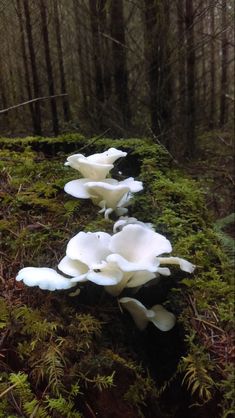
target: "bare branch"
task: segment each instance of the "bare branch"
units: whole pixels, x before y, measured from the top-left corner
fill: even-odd
[[[62,93],[64,94],[61,94],[50,96],[39,97],[22,103],[15,105],[5,109],[0,110],[0,114],[6,113],[10,110],[12,110],[28,104],[39,101],[43,100],[52,99],[59,97],[68,96],[68,94],[66,93]]]

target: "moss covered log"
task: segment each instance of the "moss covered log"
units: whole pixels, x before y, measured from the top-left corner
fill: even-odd
[[[232,267],[226,250],[206,208],[203,191],[194,180],[188,178],[176,168],[164,148],[147,140],[133,139],[117,140],[94,138],[89,140],[77,134],[52,138],[0,138],[1,208],[0,232],[2,245],[1,249],[0,362],[0,417],[34,416],[39,417],[106,417],[168,417],[181,416],[190,405],[198,405],[188,409],[188,416],[232,416],[234,406],[232,365],[234,358],[232,335],[233,301]],[[136,194],[128,214],[155,225],[156,231],[165,235],[172,243],[174,255],[186,258],[198,266],[193,277],[177,270],[169,278],[165,278],[150,287],[146,286],[139,290],[138,298],[147,306],[163,302],[177,317],[177,326],[165,335],[150,325],[142,334],[135,328],[127,313],[122,314],[116,300],[92,284],[83,288],[78,296],[71,297],[67,292],[49,292],[23,286],[14,280],[17,271],[24,266],[44,266],[55,267],[64,254],[68,239],[80,231],[112,231],[113,220],[104,220],[89,200],[79,200],[65,194],[63,188],[65,183],[78,177],[78,173],[63,165],[70,153],[90,154],[103,151],[111,146],[128,152],[127,157],[119,161],[112,174],[117,180],[132,176],[144,182],[144,191]]]

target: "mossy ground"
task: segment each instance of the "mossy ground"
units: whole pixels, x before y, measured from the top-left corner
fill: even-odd
[[[232,268],[221,239],[215,230],[212,219],[206,208],[204,193],[196,181],[185,177],[180,170],[174,168],[171,159],[164,149],[148,140],[133,139],[127,140],[93,139],[88,141],[80,135],[73,134],[56,138],[1,139],[1,186],[2,214],[0,223],[1,241],[1,302],[0,329],[1,393],[5,393],[1,399],[0,417],[30,416],[45,417],[110,417],[159,417],[230,416],[234,407],[232,375],[233,348],[232,335],[233,323]],[[112,175],[117,178],[136,177],[144,182],[144,191],[136,195],[128,214],[155,225],[157,231],[171,239],[175,255],[185,258],[198,266],[193,277],[176,270],[170,278],[165,278],[152,287],[144,287],[138,291],[138,299],[148,306],[163,302],[178,318],[177,326],[169,333],[162,333],[150,324],[143,334],[137,330],[128,315],[121,313],[117,301],[95,286],[83,287],[79,296],[71,297],[65,292],[50,293],[16,283],[14,278],[18,270],[24,266],[44,266],[55,267],[64,254],[68,240],[79,231],[112,231],[113,220],[106,222],[89,200],[74,199],[63,192],[65,182],[79,177],[76,171],[63,165],[67,155],[76,152],[88,154],[102,151],[112,145],[128,152],[128,157],[119,161]],[[193,404],[204,405],[189,408]]]

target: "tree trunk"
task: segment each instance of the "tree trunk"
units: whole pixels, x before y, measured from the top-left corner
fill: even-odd
[[[155,0],[145,0],[145,56],[147,67],[147,76],[149,91],[150,110],[152,131],[157,135],[161,135],[164,143],[168,147],[170,147],[169,136],[167,136],[166,132],[169,128],[171,121],[171,114],[172,88],[172,79],[170,59],[170,4],[167,0],[164,2],[158,2]]]
[[[100,42],[102,55],[103,73],[103,80],[104,92],[105,100],[108,100],[110,97],[112,88],[111,77],[110,52],[111,54],[110,46],[109,42],[110,42],[106,36],[107,35],[109,34],[109,30],[108,26],[106,9],[108,4],[108,0],[99,0],[99,18],[100,38]]]
[[[208,111],[207,96],[208,98],[207,91],[207,84],[208,84],[207,80],[206,61],[207,61],[205,47],[205,37],[204,32],[205,30],[204,25],[204,21],[205,17],[203,15],[200,20],[201,43],[201,72],[202,86],[202,90],[201,87],[201,83],[198,85],[197,90],[199,90],[199,104],[201,112],[200,117],[205,127],[209,126],[208,125]]]
[[[179,109],[179,114],[177,122],[178,127],[177,131],[180,139],[181,151],[185,148],[185,133],[186,111],[186,82],[185,59],[185,17],[184,0],[177,0],[177,27],[178,49],[178,98],[179,104],[178,111]]]
[[[31,64],[31,67],[33,83],[34,94],[35,98],[40,97],[41,93],[40,88],[38,75],[36,61],[35,51],[32,33],[32,28],[31,19],[28,0],[23,0],[24,11],[25,17],[26,31],[29,51]],[[41,117],[40,104],[39,102],[35,102],[34,106],[35,112],[35,118],[34,122],[35,122],[34,126],[35,134],[40,135],[42,135],[41,122]]]
[[[104,98],[104,89],[102,71],[102,59],[101,44],[99,30],[99,0],[89,0],[90,12],[91,21],[92,43],[92,48],[93,66],[95,86],[95,105],[97,121],[99,125],[99,128],[102,128],[102,118]]]
[[[211,1],[210,14],[210,32],[211,36],[210,49],[210,108],[209,125],[210,129],[214,129],[215,125],[215,116],[216,108],[215,103],[216,99],[215,90],[215,5],[214,0]]]
[[[45,58],[47,71],[48,87],[50,96],[55,96],[54,82],[51,57],[50,52],[50,50],[49,35],[47,23],[47,15],[46,6],[44,2],[44,0],[40,0],[40,10],[42,26],[42,31],[44,47]],[[51,108],[52,120],[54,135],[57,136],[59,131],[59,127],[57,109],[56,100],[54,99],[50,99]]]
[[[169,149],[171,146],[171,141],[170,129],[172,125],[172,107],[173,95],[174,91],[173,87],[172,70],[170,60],[170,55],[172,46],[171,31],[171,15],[170,17],[171,9],[170,4],[171,4],[169,0],[165,0],[162,5],[159,9],[159,16],[160,20],[159,24],[160,30],[161,66],[161,78],[160,80],[162,85],[161,92],[161,110],[160,108],[161,118],[162,132],[164,135],[163,139],[165,146]]]
[[[122,118],[122,123],[125,130],[129,127],[131,119],[131,113],[129,100],[128,81],[127,63],[126,50],[125,31],[123,9],[123,0],[112,0],[110,14],[111,12],[111,36],[113,40],[112,43],[112,55],[113,61],[114,81],[115,95],[116,97],[118,110]]]
[[[220,126],[223,127],[227,121],[227,102],[226,98],[227,88],[227,68],[228,52],[227,29],[227,0],[222,0],[222,32],[221,55],[221,85],[220,108]]]
[[[187,111],[186,132],[187,144],[186,155],[189,157],[193,157],[195,150],[195,60],[194,37],[194,19],[193,0],[186,0],[185,20],[186,38],[186,60],[187,70],[186,74],[187,82]]]
[[[159,68],[158,59],[157,36],[157,16],[156,4],[155,0],[145,0],[145,17],[145,51],[146,67],[147,75],[148,91],[150,106],[151,128],[154,133],[159,134],[158,113],[157,90],[158,86],[158,66]]]
[[[23,64],[25,76],[25,83],[27,92],[28,100],[32,100],[32,93],[30,77],[26,48],[25,35],[24,30],[24,26],[22,12],[20,0],[16,0],[17,8],[17,13],[19,21],[20,32],[21,38],[21,48],[22,52]],[[37,134],[37,119],[35,114],[34,109],[33,103],[30,103],[29,107],[32,121],[33,129],[34,133]]]
[[[83,53],[82,31],[81,30],[81,18],[79,14],[79,9],[80,5],[78,1],[79,0],[73,0],[74,17],[75,27],[76,43],[78,56],[79,74],[80,88],[82,99],[82,106],[84,113],[87,118],[88,112],[88,88],[87,84],[86,73],[84,63],[85,63]],[[91,80],[88,81],[91,82]]]
[[[7,88],[3,76],[3,62],[0,55],[0,109],[6,109],[8,106],[6,88]],[[1,115],[0,122],[2,129],[8,129],[9,125],[9,120],[8,113],[5,113]]]
[[[64,67],[64,60],[62,47],[61,34],[60,20],[58,6],[58,0],[54,0],[53,2],[54,8],[54,12],[55,26],[56,36],[57,50],[59,65],[60,75],[60,79],[61,93],[66,93],[66,81]],[[69,102],[67,97],[63,97],[62,100],[63,107],[64,119],[67,123],[70,119],[70,109]]]

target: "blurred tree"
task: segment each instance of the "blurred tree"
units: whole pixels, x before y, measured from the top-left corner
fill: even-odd
[[[100,20],[100,16],[102,13],[100,2],[98,1],[89,0],[90,10],[91,27],[92,37],[92,53],[93,69],[95,88],[95,93],[93,97],[94,99],[94,104],[95,114],[98,126],[101,130],[103,127],[103,114],[104,92],[104,88],[102,70],[102,46],[100,36],[100,26],[99,28]]]
[[[56,35],[56,40],[57,50],[59,65],[59,71],[61,94],[67,93],[66,84],[66,80],[64,66],[64,61],[61,36],[60,18],[59,13],[58,0],[53,0],[54,12],[55,29]],[[63,97],[62,99],[63,107],[64,119],[67,123],[71,118],[70,114],[70,110],[69,101],[67,97]]]
[[[16,8],[19,21],[20,35],[20,43],[22,54],[24,72],[27,95],[28,100],[30,100],[33,98],[32,93],[31,83],[30,76],[26,46],[25,33],[24,29],[24,25],[22,13],[22,7],[21,0],[16,0],[16,4],[17,8]],[[33,103],[30,103],[29,107],[33,126],[34,133],[37,134],[37,128],[38,130],[37,121],[37,117],[35,113],[35,109]]]
[[[185,0],[185,23],[186,45],[186,65],[187,101],[186,124],[186,129],[187,147],[185,151],[185,154],[190,157],[193,157],[195,150],[195,109],[196,111],[195,104],[195,53],[194,30],[194,5],[193,0]]]
[[[170,1],[161,2],[153,0],[145,0],[144,4],[145,8],[145,51],[149,96],[151,120],[151,127],[154,134],[161,135],[163,141],[165,145],[170,146],[169,139],[171,138],[164,136],[165,132],[169,130],[171,122],[171,107],[173,90],[172,85],[171,65],[170,58],[170,29]]]
[[[210,114],[209,119],[209,128],[213,129],[215,125],[215,114],[216,108],[215,103],[216,99],[215,84],[215,34],[215,0],[211,0],[210,15],[210,34],[211,38],[210,43],[210,59],[209,57],[210,63],[210,108],[209,110]]]
[[[227,87],[228,79],[228,71],[227,67],[228,57],[228,49],[227,28],[228,30],[227,23],[227,0],[222,0],[222,15],[221,22],[222,20],[221,26],[222,24],[221,31],[222,29],[221,46],[221,80],[220,113],[220,123],[221,127],[223,127],[227,120],[227,100],[226,95],[228,94]]]
[[[33,37],[32,34],[32,28],[30,11],[29,4],[29,0],[23,0],[24,13],[25,17],[25,26],[27,39],[30,58],[32,78],[33,80],[33,85],[34,97],[36,98],[41,96],[41,90],[39,82],[38,71],[36,61],[36,57]],[[34,129],[36,135],[42,135],[41,120],[41,111],[39,102],[35,102],[34,106],[35,110]]]
[[[177,131],[181,141],[181,147],[184,148],[185,146],[185,127],[186,105],[186,78],[185,55],[185,15],[184,0],[177,0],[177,39],[178,43],[177,47],[178,57],[178,126]]]
[[[127,57],[127,49],[125,37],[125,26],[123,8],[123,0],[111,0],[110,11],[111,18],[111,22],[112,52],[113,71],[114,79],[114,89],[116,101],[115,101],[119,115],[122,116],[120,120],[122,124],[124,129],[129,129],[131,122],[131,113],[129,97],[128,82]]]
[[[55,96],[54,79],[52,65],[51,55],[50,48],[50,44],[48,28],[47,16],[47,12],[46,5],[44,0],[40,0],[40,10],[42,26],[42,31],[45,57],[47,73],[48,84],[48,88],[50,96]],[[58,135],[59,129],[59,124],[58,119],[56,99],[52,98],[50,101],[53,127],[53,131],[55,135]]]
[[[4,4],[0,11],[1,72],[0,93],[2,105],[13,108],[7,114],[9,124],[7,129],[5,116],[2,132],[27,133],[30,129],[35,134],[42,135],[42,121],[44,134],[57,133],[60,125],[61,129],[81,130],[88,135],[98,134],[108,130],[112,136],[151,135],[166,147],[178,158],[184,155],[191,157],[196,154],[196,139],[199,132],[219,126],[225,130],[232,125],[234,86],[234,39],[234,14],[232,0],[52,0],[15,0]],[[30,103],[19,110],[14,104],[29,101],[38,97],[58,95],[61,92],[69,95],[43,102],[39,101]],[[46,112],[49,104],[52,111]]]

